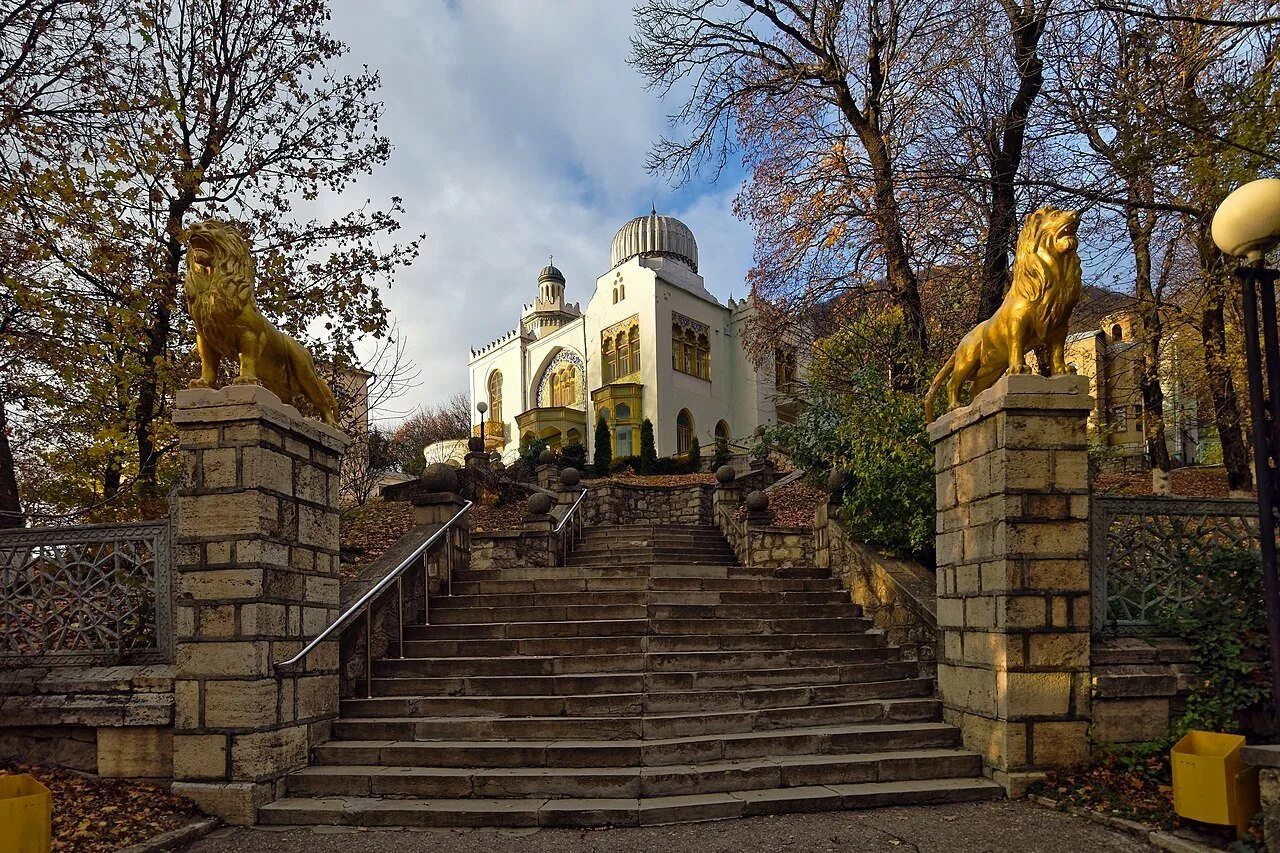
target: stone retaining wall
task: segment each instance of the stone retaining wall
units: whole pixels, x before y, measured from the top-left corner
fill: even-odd
[[[132,778],[169,778],[172,774],[173,675],[171,665],[78,667],[32,667],[0,673],[0,758],[65,767],[107,777]]]
[[[554,546],[558,540],[542,531],[511,530],[478,532],[471,534],[470,570],[475,571],[486,571],[501,568],[537,568],[555,565],[556,550]]]
[[[830,569],[850,594],[851,599],[877,627],[885,632],[889,642],[902,648],[904,659],[919,661],[921,676],[935,676],[939,637],[936,612],[936,580],[932,572],[911,561],[885,554],[851,538],[840,524],[829,515],[829,504],[821,504],[815,515],[816,565]]]
[[[713,484],[698,484],[685,486],[642,485],[602,481],[589,483],[590,493],[584,504],[585,522],[590,525],[660,524],[683,525],[706,525],[714,523],[712,516],[712,496],[714,489]]]

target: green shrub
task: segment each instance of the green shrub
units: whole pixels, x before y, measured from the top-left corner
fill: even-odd
[[[687,454],[686,461],[688,469],[691,473],[696,473],[701,470],[702,458],[700,442],[698,438],[695,434],[691,439],[690,447]]]
[[[715,441],[714,452],[712,463],[712,470],[717,470],[724,465],[729,464],[731,457],[731,451],[728,440],[726,438],[718,436]]]
[[[1176,738],[1191,729],[1232,732],[1248,728],[1247,714],[1269,712],[1271,686],[1266,609],[1260,555],[1257,551],[1217,550],[1190,571],[1207,594],[1192,596],[1187,602],[1171,607],[1156,620],[1163,628],[1186,640],[1191,645],[1191,658],[1199,676],[1191,686],[1184,714],[1173,733]]]
[[[559,468],[572,467],[585,473],[586,461],[586,448],[581,442],[574,442],[563,446],[557,460]]]
[[[539,455],[548,447],[547,441],[540,438],[535,438],[521,445],[518,457],[514,465],[514,475],[519,479],[530,479],[535,478]]]
[[[636,469],[638,473],[653,473],[656,466],[657,458],[653,425],[650,419],[645,418],[641,424],[639,462]]]
[[[594,439],[594,452],[593,456],[596,475],[604,477],[610,473],[612,465],[612,451],[610,431],[608,423],[601,417],[597,422]]]
[[[814,387],[807,405],[793,424],[773,426],[765,437],[786,449],[794,463],[818,480],[837,465],[849,474],[839,515],[849,531],[856,538],[933,565],[935,494],[932,446],[925,431],[922,400],[915,395],[872,384],[859,394],[836,394]]]

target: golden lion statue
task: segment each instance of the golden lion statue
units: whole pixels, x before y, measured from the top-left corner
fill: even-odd
[[[1069,317],[1081,295],[1081,274],[1077,234],[1080,212],[1045,207],[1028,216],[1017,244],[1010,288],[997,312],[966,334],[955,351],[934,379],[925,398],[925,420],[934,421],[933,400],[945,382],[949,410],[959,406],[962,388],[969,381],[971,397],[992,386],[1006,371],[1027,374],[1026,353],[1040,346],[1048,347],[1052,376],[1072,372],[1066,364],[1064,353]]]
[[[196,344],[201,363],[201,377],[189,383],[191,388],[215,387],[220,359],[239,360],[239,373],[233,383],[262,385],[290,405],[305,397],[327,425],[338,426],[338,406],[329,386],[318,376],[310,353],[289,336],[274,328],[256,307],[253,289],[256,265],[247,242],[232,225],[213,219],[194,224],[187,230],[187,265],[184,286],[187,307],[196,327]]]

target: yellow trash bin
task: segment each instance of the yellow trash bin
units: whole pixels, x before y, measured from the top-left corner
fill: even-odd
[[[0,776],[0,853],[49,853],[51,845],[51,793],[45,786],[28,774]]]
[[[1171,757],[1175,813],[1183,817],[1207,823],[1234,826],[1243,834],[1252,817],[1259,809],[1259,792],[1256,768],[1245,766],[1240,755],[1246,739],[1242,736],[1191,730],[1172,748]]]

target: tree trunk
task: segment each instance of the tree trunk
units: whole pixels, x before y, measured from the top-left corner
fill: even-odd
[[[1018,88],[998,127],[993,127],[990,136],[990,200],[982,272],[975,323],[987,319],[997,310],[1010,283],[1009,254],[1018,231],[1015,184],[1024,150],[1027,119],[1044,86],[1043,63],[1038,54],[1038,44],[1044,32],[1048,5],[1041,11],[1028,12],[1012,3],[1006,3],[1006,13],[1009,19],[1014,58],[1019,77]]]
[[[7,414],[3,398],[0,398],[0,528],[23,526],[24,517],[22,512],[13,456],[8,436]]]
[[[1234,496],[1245,496],[1252,490],[1253,482],[1248,449],[1243,439],[1240,410],[1227,355],[1222,294],[1214,294],[1209,297],[1209,305],[1203,313],[1202,332],[1209,389],[1213,402],[1215,421],[1219,433],[1229,489]]]
[[[1164,396],[1160,378],[1160,350],[1163,334],[1162,322],[1152,283],[1151,235],[1152,219],[1149,214],[1145,218],[1133,207],[1126,211],[1126,219],[1135,261],[1135,287],[1140,325],[1139,330],[1142,352],[1141,374],[1139,383],[1142,396],[1144,437],[1151,466],[1153,495],[1171,495],[1170,471],[1171,461],[1167,446],[1165,424],[1163,414]]]
[[[147,331],[134,425],[135,439],[138,451],[138,492],[144,503],[157,498],[157,474],[159,455],[153,432],[154,425],[161,412],[165,390],[160,366],[165,359],[172,329],[172,314],[178,295],[181,278],[182,246],[178,239],[183,227],[183,219],[194,198],[194,193],[183,192],[171,205],[167,224],[163,263],[155,305],[155,313],[152,325]]]
[[[1215,423],[1219,434],[1228,487],[1233,496],[1247,497],[1253,489],[1253,477],[1250,465],[1250,450],[1244,439],[1239,402],[1232,373],[1225,332],[1226,283],[1221,270],[1221,256],[1211,238],[1208,223],[1204,221],[1196,231],[1196,248],[1206,285],[1205,307],[1201,327],[1207,380],[1214,410]]]

